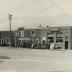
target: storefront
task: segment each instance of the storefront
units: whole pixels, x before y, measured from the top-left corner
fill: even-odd
[[[30,47],[31,44],[29,43],[31,42],[30,38],[19,38],[19,43],[20,45],[18,46],[22,47],[26,47],[26,48]]]
[[[72,43],[70,43],[72,39],[71,38],[71,27],[57,27],[53,28],[55,27],[50,27],[50,28],[42,30],[42,36],[40,37],[44,38],[43,37],[47,38],[44,40],[47,45],[48,49],[66,49],[70,49],[71,45],[70,44]],[[43,34],[43,32],[44,32],[44,33]],[[45,33],[46,33],[46,34],[45,35]],[[42,41],[43,43],[43,40]],[[52,47],[53,47],[54,48],[52,48]]]

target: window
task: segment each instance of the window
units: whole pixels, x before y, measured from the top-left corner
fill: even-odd
[[[5,43],[9,43],[9,39],[7,37],[5,40]]]
[[[34,42],[33,38],[32,40],[31,38],[31,42]]]
[[[56,37],[56,43],[61,42],[63,42],[63,37]]]
[[[35,31],[33,31],[31,32],[32,36],[35,36]]]
[[[21,31],[21,37],[24,37],[24,31]]]
[[[45,40],[44,42],[43,40],[43,47],[46,43]]]
[[[53,37],[49,37],[47,38],[50,43],[53,43],[54,42],[54,38]]]
[[[65,36],[65,40],[67,41],[68,40],[68,36]]]
[[[17,31],[16,36],[19,36],[19,33]]]
[[[4,39],[1,39],[1,44],[4,44]]]
[[[57,32],[58,36],[60,34],[63,34],[63,32]]]

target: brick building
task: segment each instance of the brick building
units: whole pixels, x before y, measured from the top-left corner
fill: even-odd
[[[24,42],[29,43],[29,45],[26,46],[29,46],[30,44],[30,42],[34,42],[33,43],[37,41],[40,42],[41,40],[41,36],[40,32],[41,34],[41,29],[28,29],[22,28],[18,28],[18,30],[15,30],[15,45],[18,46],[23,46]]]
[[[45,43],[49,42],[50,44],[53,43],[54,44],[56,49],[72,49],[72,27],[46,27],[48,28],[43,28],[41,31],[41,40],[42,44],[44,41]]]
[[[29,47],[30,47],[31,44],[29,43],[36,43],[34,42],[41,43],[41,48],[47,48],[48,47],[50,49],[51,44],[53,43],[54,44],[54,48],[59,49],[72,49],[72,27],[66,26],[68,27],[48,27],[42,28],[38,29],[40,28],[35,29],[37,28],[31,29],[23,28],[19,28],[16,30],[11,32],[11,38],[10,36],[10,32],[8,31],[0,31],[0,46],[4,45],[2,44],[10,45],[10,41],[11,41],[11,45],[14,46],[15,46],[22,47],[20,46],[24,47],[24,43],[26,43],[28,48]],[[49,42],[50,46],[49,47],[47,45]]]
[[[32,41],[34,44],[34,42],[38,42],[41,43],[41,48],[45,48],[45,45],[47,49],[47,45],[45,44],[49,43],[51,47],[52,42],[54,44],[54,48],[57,49],[72,49],[72,43],[71,45],[72,41],[72,27],[66,26],[68,27],[49,27],[38,29],[25,29],[27,28],[23,29],[25,28],[20,28],[17,30],[15,30],[15,45],[18,46],[22,45],[24,42],[28,42]]]
[[[11,31],[11,34],[10,31],[0,31],[0,46],[9,46],[11,43],[11,46],[14,46],[15,42],[14,44],[15,41],[14,40],[14,31]]]

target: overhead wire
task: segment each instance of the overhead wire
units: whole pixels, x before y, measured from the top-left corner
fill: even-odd
[[[49,0],[51,4],[64,14],[64,15],[68,17],[68,18],[72,18],[72,17],[70,17],[70,15],[63,10],[58,6],[56,6],[58,5],[54,3],[53,0]]]
[[[36,12],[30,14],[22,17],[23,18],[29,16],[37,16],[35,15],[40,14],[52,8],[54,6],[50,6],[50,7],[42,9],[40,9]]]
[[[24,19],[24,17],[30,16],[34,16],[39,15],[44,12],[52,8],[53,7],[55,7],[67,17],[71,19],[72,17],[66,12],[62,9],[55,3],[54,4],[53,0],[49,0],[49,1],[52,5],[50,7],[42,9],[37,10],[36,12],[32,12],[31,14],[20,17],[20,19]],[[19,18],[18,17],[18,19],[19,19]]]

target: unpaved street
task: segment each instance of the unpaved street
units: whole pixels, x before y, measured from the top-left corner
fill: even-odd
[[[72,51],[70,50],[66,50],[68,51],[64,50],[59,50],[61,51],[57,50],[51,50],[45,49],[47,50],[43,49],[39,50],[41,49],[33,49],[19,48],[1,48],[0,46],[0,56],[7,56],[11,58],[12,59],[0,59],[0,72],[9,72],[7,71],[11,72],[9,71],[14,72],[72,72]]]

